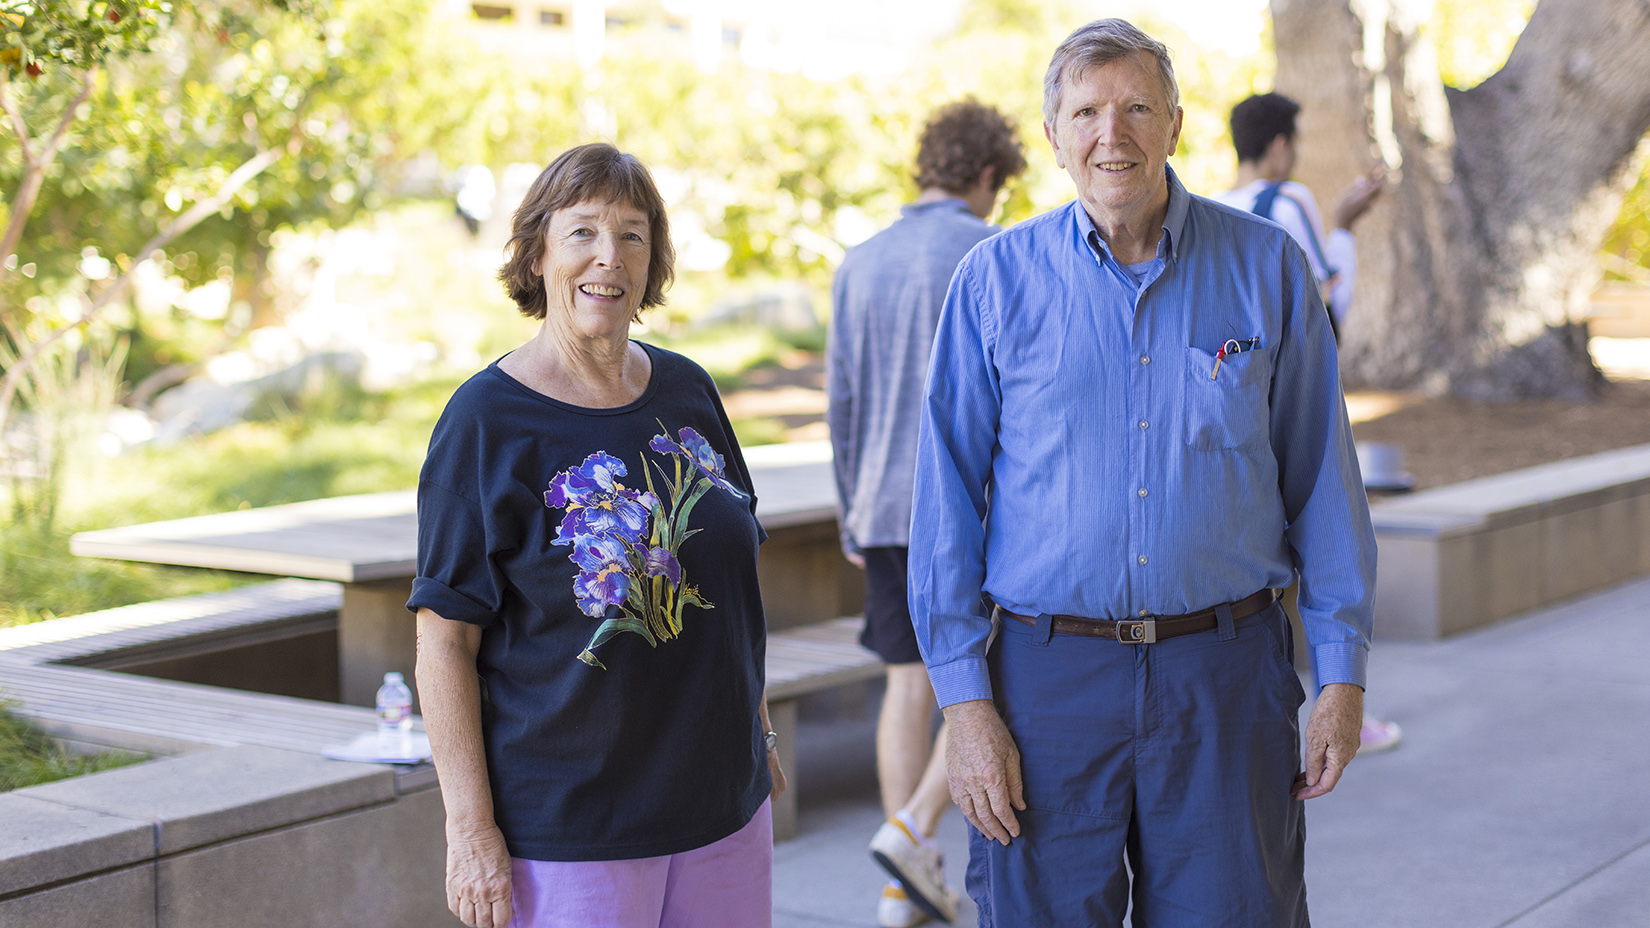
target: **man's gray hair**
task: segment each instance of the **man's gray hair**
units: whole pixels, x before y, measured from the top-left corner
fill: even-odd
[[[1094,21],[1078,28],[1057,47],[1045,76],[1043,114],[1050,126],[1057,122],[1058,108],[1064,84],[1068,77],[1075,78],[1091,69],[1140,51],[1148,52],[1157,60],[1160,79],[1171,110],[1179,104],[1178,88],[1168,48],[1127,21],[1119,18],[1108,18]]]

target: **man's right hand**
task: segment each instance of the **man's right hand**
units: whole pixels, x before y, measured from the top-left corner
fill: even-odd
[[[943,711],[950,728],[946,753],[948,781],[953,801],[976,829],[989,838],[1006,845],[1021,832],[1014,811],[1025,809],[1021,759],[1013,738],[990,700],[974,700],[947,706]]]

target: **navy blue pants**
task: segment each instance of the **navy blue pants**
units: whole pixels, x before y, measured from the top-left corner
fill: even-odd
[[[1134,928],[1296,928],[1308,925],[1303,874],[1305,831],[1302,805],[1289,794],[1301,761],[1297,712],[1305,697],[1292,665],[1292,634],[1282,608],[1276,605],[1236,623],[1223,611],[1221,628],[1140,646],[1104,639],[1048,634],[1046,617],[1034,628],[1007,619],[988,656],[996,702],[1022,755],[1027,810],[1018,814],[1022,835],[1005,848],[972,830],[967,889],[979,908],[980,928],[1121,926],[1132,894]]]

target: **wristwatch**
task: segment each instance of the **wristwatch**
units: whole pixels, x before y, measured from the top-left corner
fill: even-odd
[[[769,730],[764,733],[764,740],[766,751],[770,752],[776,752],[778,745],[778,735],[776,731]]]

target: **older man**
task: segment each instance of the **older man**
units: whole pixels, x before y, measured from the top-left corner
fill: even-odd
[[[967,885],[985,926],[1120,925],[1132,891],[1134,926],[1305,926],[1303,800],[1329,792],[1358,747],[1376,551],[1338,382],[1332,335],[1305,255],[1280,227],[1187,193],[1168,165],[1183,119],[1171,63],[1164,46],[1120,19],[1082,26],[1057,48],[1045,77],[1045,132],[1079,199],[981,242],[957,268],[939,324],[922,418],[910,553],[913,622],[948,728],[952,796],[975,827]],[[1291,663],[1290,628],[1272,593],[1298,576],[1300,610],[1324,686],[1306,727],[1304,769],[1296,713],[1305,696]]]

